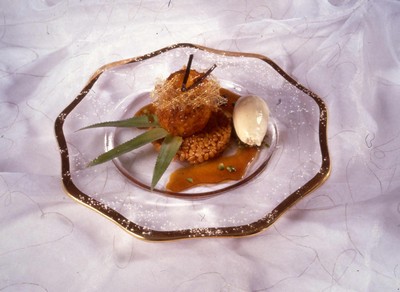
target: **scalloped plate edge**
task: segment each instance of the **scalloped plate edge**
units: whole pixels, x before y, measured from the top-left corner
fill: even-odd
[[[54,128],[56,137],[59,147],[61,158],[61,176],[63,185],[68,195],[78,202],[108,218],[129,233],[141,239],[152,241],[162,241],[193,238],[216,237],[242,237],[256,234],[266,229],[270,226],[289,209],[300,200],[320,186],[328,179],[331,169],[331,165],[327,140],[327,125],[328,115],[326,106],[324,102],[319,96],[296,81],[275,63],[270,59],[262,55],[251,53],[232,52],[213,49],[198,45],[187,43],[179,43],[161,49],[142,56],[122,60],[110,63],[101,67],[94,73],[85,86],[74,100],[60,113],[55,122]],[[71,178],[70,169],[70,164],[67,143],[63,131],[63,127],[65,119],[71,112],[84,98],[103,72],[115,67],[148,59],[155,56],[174,49],[183,47],[193,48],[220,55],[239,57],[247,57],[259,59],[267,63],[285,79],[294,86],[313,99],[319,107],[319,128],[318,132],[319,136],[321,155],[321,166],[317,174],[301,187],[291,194],[263,217],[257,221],[244,225],[224,227],[197,228],[167,231],[152,230],[131,221],[106,205],[92,198],[78,189]]]

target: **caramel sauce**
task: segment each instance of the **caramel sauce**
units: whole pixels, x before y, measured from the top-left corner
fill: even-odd
[[[175,192],[179,192],[195,186],[207,184],[214,184],[230,180],[239,180],[243,178],[249,165],[255,158],[259,150],[257,147],[244,147],[238,149],[236,153],[230,156],[222,156],[216,159],[195,165],[192,165],[178,169],[171,174],[168,182],[166,188],[171,191]]]
[[[144,115],[153,114],[155,113],[155,108],[153,104],[148,104],[144,106],[135,113],[135,116],[140,116]]]

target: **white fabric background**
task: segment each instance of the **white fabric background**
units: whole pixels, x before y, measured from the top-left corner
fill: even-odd
[[[0,7],[0,291],[400,291],[400,131],[399,127],[400,97],[400,1],[390,0],[369,1],[365,0],[195,1],[170,0],[154,1],[2,0]],[[318,94],[325,100],[329,111],[329,143],[333,167],[331,176],[325,184],[278,220],[276,224],[261,234],[247,238],[198,239],[159,243],[144,242],[131,236],[100,215],[76,203],[64,193],[60,180],[60,162],[53,126],[56,117],[80,91],[90,76],[98,67],[109,62],[140,55],[178,42],[189,42],[224,50],[260,53],[270,57],[298,81]]]

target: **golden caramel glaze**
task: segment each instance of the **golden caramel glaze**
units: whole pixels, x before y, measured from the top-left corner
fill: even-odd
[[[152,92],[153,102],[160,125],[170,133],[175,136],[187,137],[202,130],[207,124],[212,112],[218,109],[219,106],[224,103],[224,98],[220,96],[219,92],[220,88],[219,83],[210,76],[192,88],[190,87],[203,75],[195,70],[191,70],[186,85],[187,90],[182,90],[182,86],[185,73],[184,69],[171,74],[165,81],[156,84],[154,91]]]
[[[171,134],[175,136],[187,137],[202,130],[207,123],[211,115],[211,111],[210,107],[201,105],[195,108],[187,107],[189,106],[183,107],[175,108],[164,110],[156,109],[156,113],[160,125]]]

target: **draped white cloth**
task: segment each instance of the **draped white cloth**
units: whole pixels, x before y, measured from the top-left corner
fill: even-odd
[[[399,127],[400,95],[400,2],[395,0],[219,1],[138,1],[19,0],[0,2],[0,275],[0,291],[359,291],[400,291],[400,131]],[[59,152],[53,129],[55,119],[80,91],[97,68],[113,61],[141,55],[180,42],[199,44],[217,49],[261,54],[269,57],[297,80],[323,98],[329,110],[328,136],[333,171],[326,183],[295,206],[266,231],[252,237],[234,238],[195,239],[157,243],[139,240],[95,212],[77,203],[67,196],[62,186]]]

